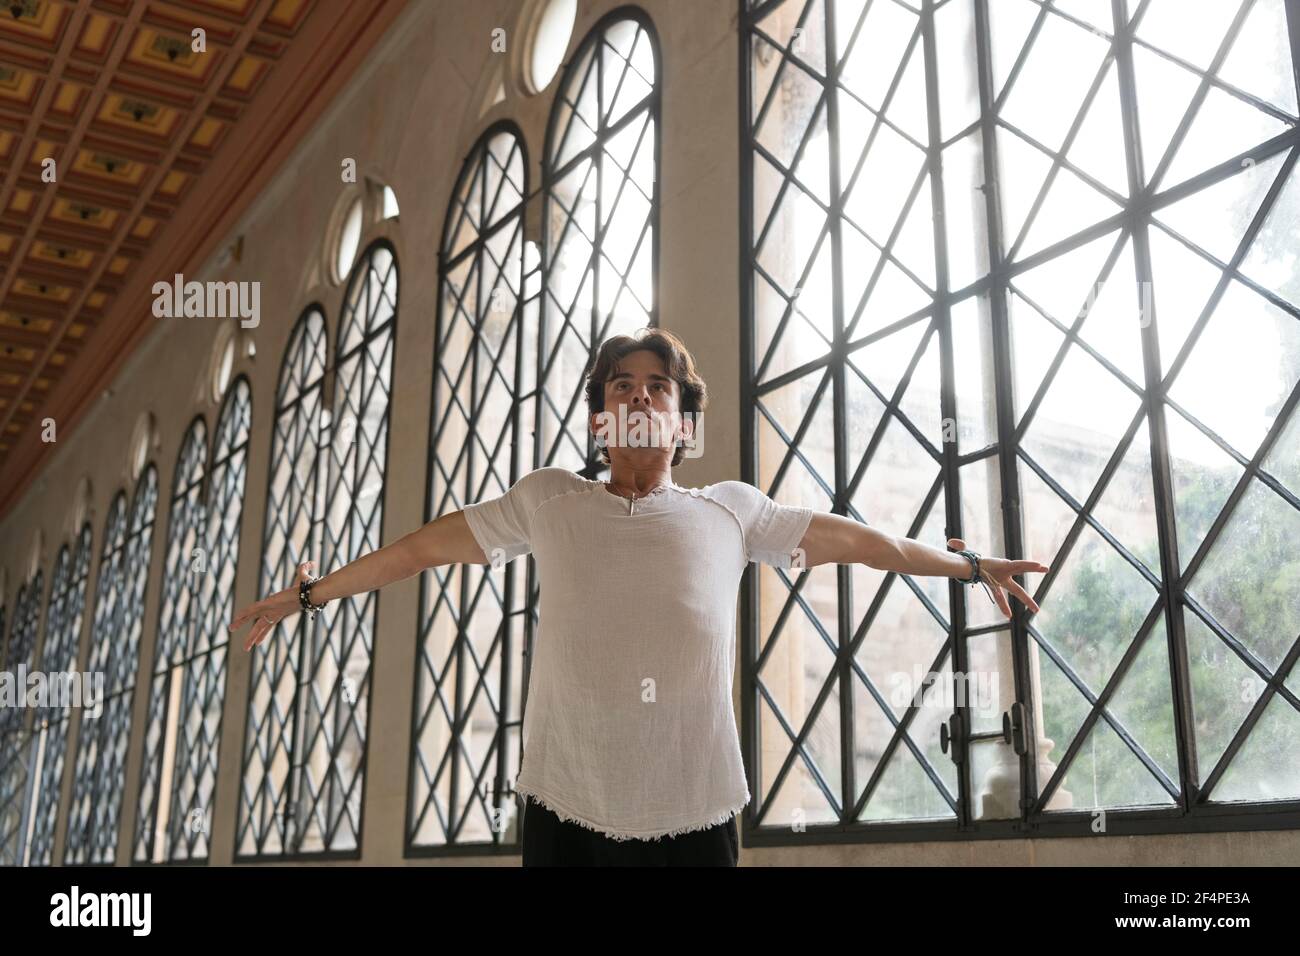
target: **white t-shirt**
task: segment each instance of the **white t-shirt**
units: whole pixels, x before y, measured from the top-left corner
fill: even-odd
[[[751,485],[731,480],[697,489],[663,485],[637,501],[629,516],[629,500],[564,468],[544,467],[520,478],[504,495],[464,507],[468,525],[491,564],[534,553],[540,582],[538,624],[523,731],[523,760],[514,787],[560,816],[617,840],[661,838],[726,822],[750,801],[732,703],[738,586],[747,563],[754,560],[787,569],[812,517],[812,509],[780,505]]]

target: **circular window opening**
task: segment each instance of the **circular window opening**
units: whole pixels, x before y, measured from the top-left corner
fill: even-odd
[[[43,532],[38,528],[34,534],[30,552],[28,557],[26,578],[29,582],[33,581],[41,569],[42,565],[42,557],[44,550]]]
[[[397,218],[400,213],[399,206],[393,189],[389,186],[385,185],[383,188],[382,209],[382,215],[384,219]]]
[[[358,250],[363,224],[363,205],[361,197],[356,197],[348,208],[339,237],[336,262],[336,275],[340,281],[344,280],[348,275]]]
[[[69,517],[68,536],[75,540],[79,534],[83,525],[88,521],[90,513],[92,491],[89,477],[84,474],[78,483],[74,498],[74,503]]]
[[[569,43],[576,17],[576,0],[547,0],[545,7],[538,19],[528,58],[528,77],[533,92],[538,93],[545,89],[556,75],[562,62]]]
[[[148,462],[154,429],[151,415],[145,411],[138,420],[131,441],[129,455],[129,469],[131,481],[134,482],[138,480]]]
[[[229,334],[223,345],[219,345],[213,370],[212,381],[212,398],[219,403],[224,396],[229,385],[233,369],[236,351],[236,343],[234,334]]]

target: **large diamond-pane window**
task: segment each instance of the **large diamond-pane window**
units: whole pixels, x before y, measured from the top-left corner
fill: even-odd
[[[168,536],[167,567],[164,588],[171,604],[162,608],[141,775],[140,807],[135,838],[135,860],[156,862],[205,859],[209,851],[221,711],[224,699],[228,622],[232,613],[233,583],[237,564],[251,414],[251,393],[246,379],[240,378],[229,388],[218,419],[211,465],[207,468],[205,435],[201,420],[195,422],[184,440],[176,474]]]
[[[72,697],[73,685],[68,684],[68,698],[62,696],[35,712],[33,725],[30,818],[24,839],[25,850],[18,859],[23,865],[48,866],[53,862],[53,845],[67,751],[71,705],[77,703]],[[56,560],[47,613],[46,634],[41,654],[41,670],[48,674],[58,673],[70,675],[77,671],[78,646],[82,626],[92,542],[91,528],[88,523],[83,528],[72,549],[62,547]]]
[[[1300,801],[1299,762],[1266,756],[1300,752],[1300,703],[1286,682],[1300,649],[1297,384],[1300,380],[1300,268],[1292,249],[1300,217],[1296,79],[1297,13],[1279,0],[1224,1],[1191,18],[1175,0],[1120,0],[1112,4],[989,0],[773,0],[741,7],[748,47],[744,227],[748,243],[749,423],[754,446],[746,474],[777,499],[846,515],[941,547],[953,535],[986,552],[1034,557],[1053,569],[1026,581],[1043,611],[1007,623],[983,596],[936,578],[913,580],[859,566],[822,566],[797,576],[762,567],[750,592],[747,725],[757,727],[757,826],[815,824],[941,828],[986,821],[1069,817],[1086,826],[1090,810],[1136,808],[1187,817],[1218,801]],[[1001,739],[1002,714],[1020,701],[1030,710],[1029,753],[1020,759]],[[965,727],[956,749],[940,750],[939,727]]]
[[[398,266],[391,246],[381,240],[366,250],[350,278],[342,309],[336,358],[333,430],[327,456],[322,569],[335,569],[381,547],[384,480],[387,459],[389,410],[398,301]],[[370,670],[379,593],[374,591],[331,602],[316,618],[307,655],[300,670],[298,729],[294,750],[299,769],[293,796],[294,818],[300,852],[347,851],[359,849],[361,806],[370,694]]]
[[[435,350],[428,503],[430,519],[504,492],[533,462],[532,436],[519,427],[521,396],[533,394],[536,369],[537,264],[533,246],[524,242],[524,202],[528,192],[523,144],[513,127],[502,125],[486,131],[465,162],[447,214],[440,266],[440,299]],[[409,799],[408,844],[417,847],[515,842],[514,797],[508,790],[520,761],[520,725],[527,603],[525,576],[512,563],[503,570],[496,566],[452,565],[427,571],[422,582],[422,621],[415,693],[413,760]]]
[[[604,339],[658,323],[656,299],[659,123],[658,56],[650,22],[616,13],[593,28],[570,61],[552,109],[544,155],[543,281],[536,437],[540,464],[559,466],[584,473],[596,468],[593,441],[587,427],[582,378],[592,355]]]
[[[329,433],[324,402],[324,385],[328,355],[327,333],[323,314],[313,306],[296,323],[284,353],[277,387],[259,593],[274,593],[293,581],[298,564],[321,554],[321,517],[324,512],[324,456]],[[304,648],[312,622],[306,615],[294,615],[253,649],[236,847],[238,857],[276,856],[293,850],[296,838],[290,826],[290,780],[298,709],[295,705]]]
[[[0,865],[15,866],[23,860],[30,809],[30,782],[35,765],[34,745],[36,740],[29,727],[29,710],[23,706],[6,706],[0,709]],[[19,668],[32,669],[39,628],[43,589],[43,576],[40,570],[19,590],[15,605],[15,614],[3,659],[3,669],[16,682]],[[27,688],[20,685],[15,692],[26,694]]]
[[[333,403],[326,419],[321,408],[320,358],[324,334],[316,312],[310,310],[294,331],[281,373],[274,441],[285,466],[272,472],[269,508],[280,505],[268,521],[263,562],[264,589],[269,593],[292,583],[297,562],[311,558],[323,574],[380,548],[395,329],[398,306],[398,267],[391,244],[379,239],[364,251],[347,282],[335,355]],[[263,643],[254,661],[236,853],[239,858],[295,854],[353,854],[360,849],[360,827],[377,591],[333,601],[313,618],[295,621],[293,636],[277,633]]]
[[[123,491],[114,497],[107,522],[98,576],[88,672],[104,674],[104,695],[101,714],[83,713],[79,731],[64,864],[110,864],[115,861],[122,796],[125,789],[125,762],[131,727],[131,705],[135,685],[146,588],[148,580],[158,488],[157,469],[150,463],[137,481],[129,512]]]

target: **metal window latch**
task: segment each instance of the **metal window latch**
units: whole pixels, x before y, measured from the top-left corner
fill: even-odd
[[[952,748],[950,756],[954,763],[959,764],[964,760],[964,748],[959,745],[963,735],[962,721],[960,713],[954,712],[945,723],[940,725],[940,745],[942,752],[949,753],[950,744]]]
[[[960,764],[965,760],[963,743],[991,740],[1000,740],[1012,746],[1016,753],[1023,756],[1027,751],[1027,725],[1024,704],[1015,701],[1008,711],[1003,713],[1001,731],[968,733],[960,712],[955,712],[940,726],[939,733],[941,750],[950,756],[954,763]]]
[[[1011,705],[1010,710],[1002,714],[1002,737],[1005,743],[1010,744],[1018,755],[1024,755],[1027,751],[1025,713],[1023,704],[1017,701]]]

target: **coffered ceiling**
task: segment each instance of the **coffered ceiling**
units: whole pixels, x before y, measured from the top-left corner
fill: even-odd
[[[0,370],[0,514],[9,509],[51,449],[40,437],[42,419],[52,417],[63,439],[153,322],[147,296],[154,281],[195,267],[207,257],[405,4],[401,0],[0,0]],[[195,52],[197,29],[206,49]]]

